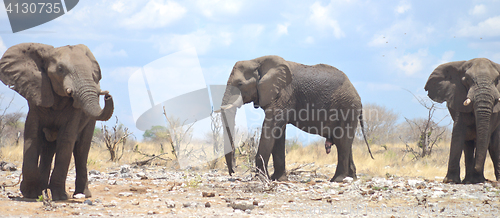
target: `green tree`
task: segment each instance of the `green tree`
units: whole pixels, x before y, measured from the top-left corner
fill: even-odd
[[[143,137],[145,141],[156,142],[162,142],[169,141],[170,134],[167,128],[168,127],[161,126],[157,125],[159,126],[154,126],[144,132]]]

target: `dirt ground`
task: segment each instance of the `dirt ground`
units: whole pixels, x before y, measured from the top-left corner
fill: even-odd
[[[372,177],[360,174],[357,180],[346,179],[343,183],[329,183],[329,175],[307,170],[298,170],[289,175],[287,182],[273,182],[241,172],[237,176],[229,177],[224,170],[189,170],[177,171],[164,167],[143,167],[123,165],[119,167],[109,168],[104,172],[93,170],[89,172],[90,189],[94,195],[90,198],[53,202],[47,200],[43,201],[22,198],[18,185],[14,187],[3,187],[0,191],[0,217],[7,217],[187,217],[252,217],[256,216],[269,217],[314,217],[320,215],[330,217],[496,217],[500,209],[500,190],[495,183],[490,183],[471,185],[452,185],[426,179],[391,176],[383,177]],[[19,171],[0,171],[0,184],[12,184],[17,182],[20,175]],[[74,184],[75,173],[72,169],[67,178],[67,189],[70,194]],[[334,168],[334,166],[324,166],[324,168]]]

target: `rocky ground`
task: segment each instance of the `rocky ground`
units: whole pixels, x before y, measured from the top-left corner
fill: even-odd
[[[383,178],[363,175],[357,180],[346,178],[343,183],[331,183],[327,181],[331,175],[324,175],[310,171],[296,171],[287,182],[272,182],[262,178],[252,177],[249,173],[230,178],[224,170],[201,171],[193,170],[176,171],[163,167],[141,167],[124,165],[118,168],[111,168],[103,172],[93,170],[89,172],[90,188],[93,194],[92,198],[79,198],[59,202],[28,200],[21,197],[18,185],[14,187],[5,187],[18,181],[20,171],[0,171],[0,182],[3,186],[0,191],[0,217],[54,217],[58,216],[81,217],[225,217],[233,216],[242,217],[264,216],[269,217],[312,217],[327,215],[327,217],[498,217],[500,210],[500,187],[495,183],[490,183],[471,185],[460,185],[444,184],[439,181],[394,176],[388,175]],[[68,192],[72,192],[75,174],[74,169],[69,172],[67,183]]]

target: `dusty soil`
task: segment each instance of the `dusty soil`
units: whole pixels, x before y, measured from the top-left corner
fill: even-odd
[[[35,200],[22,198],[18,185],[14,187],[5,187],[0,190],[0,217],[110,217],[227,217],[231,216],[244,217],[313,217],[325,215],[331,217],[496,217],[500,209],[500,190],[495,183],[490,183],[471,185],[460,185],[444,184],[439,181],[426,180],[419,178],[408,178],[388,175],[384,178],[359,175],[360,179],[353,181],[347,179],[342,183],[331,183],[327,181],[330,176],[308,171],[298,172],[294,175],[289,175],[289,182],[271,182],[261,178],[253,177],[250,173],[229,177],[224,170],[201,171],[193,170],[176,171],[163,167],[133,167],[126,165],[120,167],[110,168],[104,172],[94,171],[89,172],[90,189],[93,194],[92,198],[53,202],[49,201],[39,202]],[[11,184],[17,182],[21,171],[0,171],[0,184]],[[67,179],[67,192],[73,192],[75,171],[71,170]]]

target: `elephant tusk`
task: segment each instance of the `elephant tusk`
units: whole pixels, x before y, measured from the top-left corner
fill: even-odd
[[[98,94],[101,95],[108,95],[109,93],[109,91],[102,91]]]
[[[226,110],[231,108],[235,106],[232,104],[228,104],[230,105],[226,105],[220,106],[222,107],[218,110],[215,110],[214,113],[219,113],[223,110]]]
[[[463,105],[466,106],[467,106],[471,103],[471,99],[467,98],[464,102]]]
[[[66,91],[67,94],[71,96],[72,90],[69,88],[67,88]]]
[[[221,110],[226,110],[231,108],[235,106],[232,104],[229,105],[227,105],[221,106]]]

